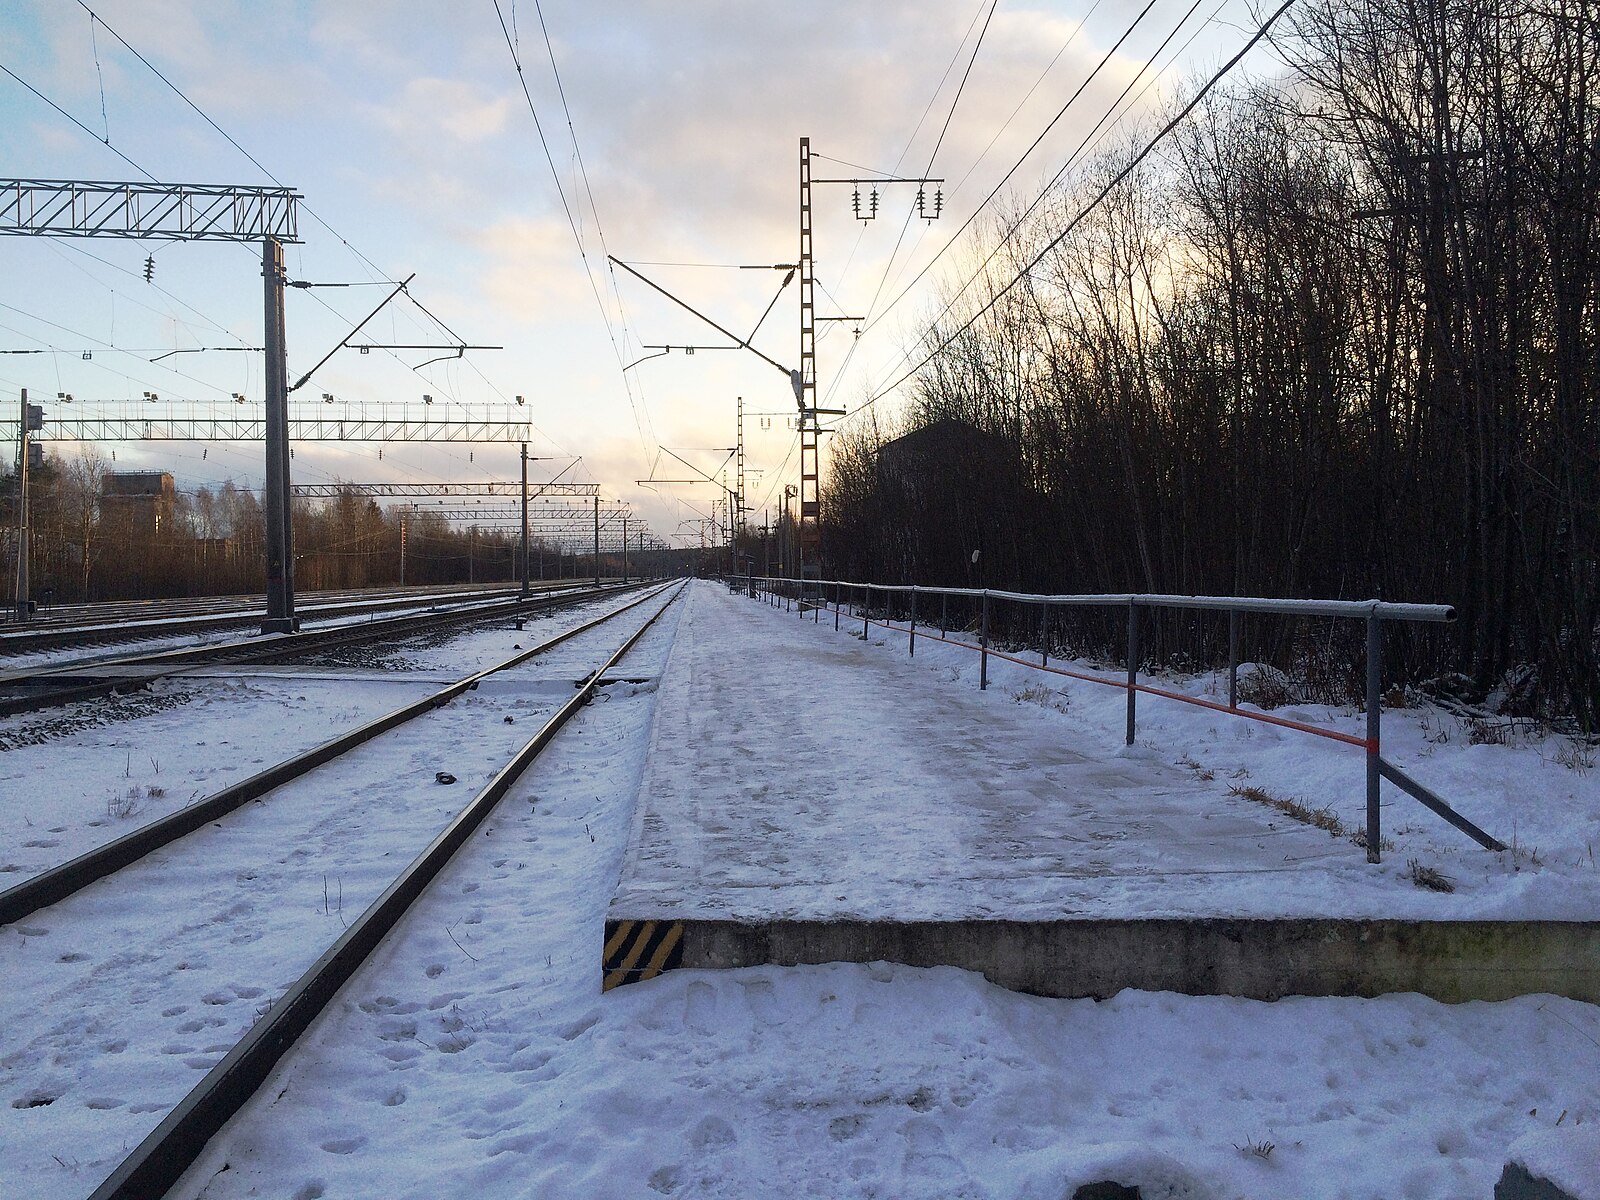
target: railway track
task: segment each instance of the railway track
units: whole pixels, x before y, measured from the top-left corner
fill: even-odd
[[[224,613],[259,614],[266,604],[261,593],[113,600],[56,605],[36,611],[27,622],[17,622],[10,610],[0,613],[0,632],[26,631],[53,626],[87,626],[123,621]],[[424,599],[440,596],[510,590],[515,585],[503,582],[482,584],[426,585],[311,590],[297,591],[297,608],[410,597]]]
[[[677,598],[678,588],[660,588],[236,785],[0,894],[0,921],[22,936],[23,947],[49,936],[52,948],[94,937],[120,899],[158,890],[165,899],[156,911],[127,923],[100,969],[119,977],[98,981],[94,993],[126,997],[130,1024],[155,1043],[175,1039],[144,1059],[172,1082],[172,1055],[207,1073],[93,1193],[95,1198],[157,1196],[169,1188],[384,937],[521,775]],[[4,1017],[15,1051],[3,1061],[16,1077],[37,1066],[45,1076],[36,1091],[11,1098],[11,1108],[49,1107],[57,1098],[47,1069],[63,1056],[42,1051],[61,1023],[93,1022],[98,1040],[115,1018],[84,1000],[74,1013],[14,1012]],[[411,789],[403,804],[329,805],[327,796],[363,795],[389,777],[416,773],[418,746],[432,747],[488,778],[463,807],[440,810],[441,785]],[[228,939],[243,966],[202,962],[206,951],[183,948],[183,939],[208,936],[242,904],[262,914],[258,926]],[[305,963],[317,936],[305,927],[343,922],[343,894],[376,897],[290,986],[277,983],[286,962]],[[225,1044],[196,1047],[185,1041],[226,1026],[227,1004],[269,998],[243,1036],[215,1063]],[[339,880],[337,910],[324,890],[321,913],[294,894],[318,873]],[[89,1098],[88,1106],[158,1112],[172,1103],[170,1096],[134,1107],[110,1098]],[[396,874],[393,866],[419,844],[418,828],[440,829],[424,851]],[[530,738],[511,725],[511,717],[537,708],[540,725]],[[132,1037],[98,1041],[116,1055],[106,1073],[113,1076]],[[256,851],[268,856],[263,865],[236,872]],[[85,957],[71,949],[55,961],[69,965]],[[529,680],[528,665],[543,667],[543,680]],[[203,914],[220,903],[225,909],[208,921]],[[263,884],[277,885],[273,896],[261,896]],[[320,842],[321,857],[302,853]],[[270,803],[238,811],[258,798]]]
[[[348,647],[407,638],[445,627],[509,616],[535,614],[621,590],[621,584],[548,592],[523,599],[519,595],[499,596],[419,613],[411,612],[371,620],[212,645],[75,661],[68,664],[0,672],[0,718],[149,686],[156,681],[199,666],[280,662]]]
[[[257,597],[222,597],[168,601],[113,602],[62,609],[24,624],[14,622],[0,626],[0,657],[12,657],[46,651],[255,627],[261,623],[263,602]],[[517,588],[503,585],[472,588],[416,588],[399,590],[331,592],[306,595],[297,609],[297,618],[307,623],[325,622],[362,614],[480,602],[488,598],[517,596]],[[530,590],[540,594],[568,590],[581,584],[570,582],[541,582]]]

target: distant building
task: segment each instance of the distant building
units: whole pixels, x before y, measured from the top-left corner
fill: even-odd
[[[933,584],[977,586],[1015,585],[1021,578],[1013,526],[1027,510],[1027,476],[1016,445],[961,419],[940,419],[884,444],[878,451],[875,524],[881,529],[876,553],[880,561],[863,565],[868,570],[902,580]]]
[[[103,478],[100,502],[101,520],[120,533],[131,535],[152,535],[169,530],[175,518],[176,496],[174,477],[168,472],[125,472],[106,474]]]

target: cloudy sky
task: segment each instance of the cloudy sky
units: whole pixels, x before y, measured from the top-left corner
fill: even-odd
[[[797,475],[790,386],[776,370],[744,351],[670,352],[623,371],[653,345],[716,345],[724,339],[604,260],[610,252],[744,336],[778,293],[782,273],[731,269],[797,257],[799,138],[811,137],[820,175],[896,172],[945,177],[942,220],[908,220],[916,189],[886,189],[877,221],[854,221],[849,186],[817,189],[818,313],[872,317],[863,336],[836,322],[818,344],[821,392],[849,409],[899,373],[963,244],[906,289],[1018,160],[1007,193],[1027,201],[1064,163],[1129,82],[1137,81],[1112,139],[1227,58],[1255,26],[1248,0],[1155,0],[1111,61],[1030,156],[1025,151],[1145,7],[1125,0],[1053,0],[1028,6],[973,0],[662,0],[499,0],[357,0],[89,0],[14,0],[0,11],[0,64],[81,123],[59,113],[10,74],[0,74],[0,175],[33,178],[264,184],[277,179],[304,194],[300,244],[287,249],[291,278],[362,286],[289,293],[290,379],[299,378],[385,295],[381,282],[417,273],[410,293],[466,342],[505,346],[414,370],[430,354],[341,351],[295,397],[355,406],[403,405],[502,417],[521,394],[538,472],[594,481],[638,506],[660,537],[691,536],[715,489],[640,485],[639,480],[689,475],[660,446],[715,474],[734,442],[735,397],[743,395],[754,520]],[[216,350],[149,361],[168,349],[261,345],[258,253],[230,245],[0,237],[0,350],[47,349],[50,354],[0,354],[0,401],[25,387],[53,413],[65,391],[79,412],[234,413],[234,392],[260,406],[260,355]],[[295,481],[513,479],[515,446],[297,444]],[[260,480],[260,443],[118,445],[118,465],[174,471],[182,486]],[[450,340],[419,308],[398,300],[366,329],[374,342]],[[755,342],[785,366],[798,362],[797,288],[787,288]]]

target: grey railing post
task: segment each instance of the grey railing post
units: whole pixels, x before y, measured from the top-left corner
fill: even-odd
[[[947,634],[948,626],[948,594],[945,593],[941,595],[941,605],[940,636],[943,637]]]
[[[1367,862],[1380,863],[1381,821],[1379,802],[1380,786],[1380,726],[1382,637],[1381,620],[1375,609],[1367,618],[1366,740],[1366,850]]]
[[[863,624],[862,637],[865,642],[868,637],[868,632],[871,592],[870,585],[864,585],[863,592],[862,620]]]
[[[990,615],[990,601],[987,589],[982,593],[982,609],[980,643],[981,649],[980,672],[980,690],[987,690],[987,667]]]
[[[1126,744],[1132,746],[1135,740],[1136,722],[1137,671],[1139,650],[1138,639],[1138,605],[1130,598],[1128,612],[1127,656]]]
[[[835,617],[835,630],[838,631],[840,627],[840,612],[842,605],[842,584],[835,583],[835,603],[834,607]]]
[[[917,610],[917,589],[913,585],[911,589],[910,614],[910,629],[908,655],[914,658],[916,632]]]
[[[1229,610],[1229,707],[1236,709],[1238,705],[1237,675],[1239,652],[1239,627],[1240,615],[1237,610]]]
[[[1042,604],[1041,627],[1041,667],[1048,666],[1048,656],[1049,604]]]

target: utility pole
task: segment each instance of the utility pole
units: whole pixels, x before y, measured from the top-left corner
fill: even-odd
[[[628,582],[628,560],[627,556],[628,546],[628,534],[627,530],[628,520],[625,512],[622,517],[622,583],[625,587]]]
[[[269,236],[262,240],[264,293],[265,365],[266,616],[262,625],[262,633],[291,632],[295,629],[293,586],[293,560],[288,429],[288,395],[285,333],[283,248],[279,239]]]
[[[16,519],[17,563],[15,582],[15,611],[18,621],[27,621],[31,617],[29,572],[31,552],[29,477],[32,444],[28,433],[42,428],[43,412],[42,407],[29,405],[27,388],[22,388],[20,394],[19,454],[17,475],[18,483],[18,495]]]
[[[799,296],[800,330],[800,364],[796,398],[799,410],[801,479],[799,505],[800,579],[820,578],[820,492],[818,426],[816,408],[816,388],[812,187],[810,139],[801,138]]]
[[[943,201],[942,190],[929,199],[925,185],[944,182],[933,177],[812,178],[810,138],[800,139],[800,366],[793,383],[798,406],[801,453],[801,479],[796,525],[798,556],[796,578],[820,581],[821,565],[819,441],[821,416],[843,416],[844,409],[817,409],[815,331],[817,321],[862,321],[861,317],[842,316],[817,318],[813,307],[814,271],[812,200],[812,184],[847,184],[855,187],[854,214],[865,222],[876,218],[879,202],[878,188],[890,184],[917,184],[917,214],[930,222],[940,216]],[[864,213],[860,192],[863,183],[872,188]],[[812,599],[820,602],[820,582]],[[804,597],[806,586],[803,581],[801,591]]]
[[[407,521],[403,511],[400,516],[400,539],[399,584],[403,587],[405,583],[405,575],[407,540]]]
[[[790,500],[797,494],[795,485],[790,484],[785,486],[783,491],[778,535],[779,547],[779,573],[781,578],[791,578],[793,565],[790,550],[790,533],[792,526],[790,515]]]
[[[601,579],[599,534],[600,530],[599,499],[598,493],[594,499],[594,580],[596,588],[600,587]]]
[[[529,520],[527,476],[528,468],[528,445],[524,442],[520,445],[522,515],[521,532],[522,567],[521,574],[521,593],[524,598],[530,594],[529,553]]]
[[[744,412],[742,395],[737,398],[737,419],[736,496],[737,512],[735,518],[736,527],[742,528],[746,509],[745,502],[746,483],[745,478],[744,427]]]

